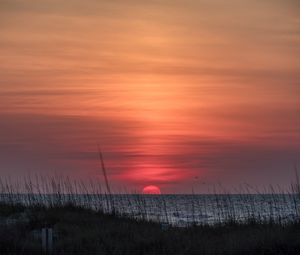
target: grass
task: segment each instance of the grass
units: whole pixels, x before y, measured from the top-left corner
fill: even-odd
[[[195,194],[184,197],[186,211],[191,213],[191,224],[180,227],[172,221],[172,215],[179,214],[183,206],[176,203],[180,200],[175,199],[175,205],[169,205],[167,196],[120,195],[106,194],[98,183],[91,182],[87,184],[82,182],[72,181],[67,177],[46,178],[37,176],[23,180],[19,182],[0,178],[0,254],[41,254],[41,238],[35,238],[35,233],[40,233],[43,227],[50,227],[54,229],[56,235],[54,241],[55,254],[107,254],[111,255],[124,254],[210,254],[247,254],[300,254],[300,188],[298,174],[295,183],[291,184],[291,190],[285,191],[271,186],[265,193],[249,194],[249,185],[233,196],[223,189],[222,194],[215,193],[198,199]],[[203,215],[211,214],[215,221],[199,221]],[[153,209],[158,209],[161,218],[150,217]],[[165,228],[162,222],[166,222],[169,227]],[[177,210],[170,214],[172,208]],[[241,212],[244,218],[240,218]],[[288,210],[288,219],[286,214]]]
[[[187,220],[191,223],[209,223],[210,219],[207,216],[207,221],[202,217],[209,214],[214,219],[213,223],[232,222],[239,222],[255,218],[256,221],[273,221],[280,224],[289,221],[298,221],[300,218],[300,191],[299,178],[295,178],[298,182],[291,184],[291,190],[285,191],[280,188],[275,189],[272,185],[263,195],[258,190],[256,194],[250,194],[249,185],[237,191],[241,193],[233,195],[226,190],[222,189],[220,193],[215,189],[215,193],[200,197],[196,194],[192,194],[184,197],[184,199],[177,197],[170,203],[169,196],[146,196],[135,194],[124,194],[114,195],[105,193],[99,183],[93,182],[85,183],[76,181],[72,181],[67,177],[58,176],[54,178],[48,178],[36,176],[33,178],[26,178],[19,182],[8,179],[0,179],[0,201],[13,205],[20,203],[27,206],[38,206],[55,207],[70,204],[81,207],[88,208],[107,213],[111,213],[134,218],[149,219],[153,220],[153,214],[160,214],[156,220],[173,224],[174,214],[180,214],[180,210],[183,209],[192,216]],[[180,200],[185,202],[185,204],[178,204]],[[243,214],[243,218],[239,217]]]
[[[1,203],[0,208],[0,217],[10,217],[25,213],[28,218],[27,222],[18,222],[14,224],[4,225],[0,228],[0,254],[41,254],[41,241],[33,239],[32,230],[39,230],[43,227],[50,226],[54,229],[57,236],[54,241],[55,254],[106,254],[115,255],[120,254],[124,255],[141,254],[214,254],[285,254],[300,254],[300,222],[295,222],[284,225],[268,222],[263,223],[247,222],[241,224],[228,222],[223,224],[195,226],[187,228],[171,227],[164,230],[159,223],[127,218],[116,215],[104,213],[71,205],[49,207],[39,206],[10,205]]]

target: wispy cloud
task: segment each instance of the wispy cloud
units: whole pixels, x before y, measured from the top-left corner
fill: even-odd
[[[101,143],[115,182],[125,182],[137,185],[150,181],[163,184],[171,190],[181,185],[183,190],[189,186],[195,176],[216,181],[220,179],[235,182],[248,178],[270,180],[261,173],[269,174],[273,171],[274,181],[284,181],[283,166],[299,159],[300,122],[298,117],[300,109],[299,93],[300,69],[300,6],[297,0],[242,1],[238,0],[223,1],[169,0],[89,1],[77,0],[70,2],[58,0],[35,1],[5,0],[0,3],[0,162],[3,171],[17,172],[21,169],[35,168],[53,169],[82,176],[97,176],[96,142]]]

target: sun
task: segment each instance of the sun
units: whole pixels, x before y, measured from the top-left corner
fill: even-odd
[[[148,185],[150,186],[145,186],[143,189],[142,193],[144,194],[148,194],[159,195],[161,194],[160,188],[156,186],[152,185]]]

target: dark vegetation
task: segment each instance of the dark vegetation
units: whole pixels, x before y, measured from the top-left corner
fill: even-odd
[[[210,202],[199,205],[193,203],[198,199],[185,197],[187,204],[192,203],[192,217],[193,221],[183,227],[175,224],[168,217],[169,210],[164,196],[159,197],[159,204],[151,203],[147,204],[144,196],[134,195],[112,195],[102,191],[101,186],[95,183],[86,184],[59,177],[51,179],[47,179],[40,177],[30,178],[14,183],[9,179],[0,180],[0,255],[22,254],[26,255],[43,254],[41,240],[41,229],[47,227],[53,229],[54,233],[53,248],[53,255],[66,254],[100,254],[104,255],[165,254],[199,254],[206,255],[223,254],[227,255],[268,254],[300,254],[300,188],[298,175],[296,175],[296,182],[291,184],[290,192],[277,188],[269,187],[268,195],[257,192],[255,196],[251,195],[248,185],[234,197],[225,191],[221,194],[214,194],[210,196],[214,202],[214,208],[209,208]],[[210,210],[216,220],[212,223],[196,221],[200,211],[200,215]],[[165,217],[157,219],[149,217],[151,206],[155,207],[159,206],[160,211]],[[264,215],[257,211],[257,196],[263,205]],[[241,219],[238,215],[238,210],[242,210],[245,217]],[[117,200],[122,201],[121,206],[116,204]]]
[[[117,254],[127,255],[138,254],[231,254],[300,254],[300,222],[293,222],[285,225],[271,222],[259,222],[251,221],[242,223],[230,222],[222,224],[195,226],[187,228],[174,227],[162,228],[162,224],[143,220],[131,219],[111,214],[106,214],[77,206],[67,205],[50,207],[36,206],[11,205],[2,203],[0,209],[1,224],[0,229],[0,254],[31,254],[42,254],[40,238],[34,238],[34,232],[38,231],[43,227],[48,226],[53,228],[55,233],[54,242],[54,254],[108,254],[112,255]],[[16,219],[10,223],[4,222],[5,219]]]

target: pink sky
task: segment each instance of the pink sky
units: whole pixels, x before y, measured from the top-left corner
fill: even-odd
[[[293,164],[300,164],[300,5],[298,0],[230,1],[212,0],[117,1],[76,0],[71,3],[60,0],[30,1],[8,0],[0,2],[0,175],[22,176],[34,172],[41,174],[61,173],[76,178],[103,181],[97,155],[97,142],[103,150],[110,180],[114,187],[141,190],[146,185],[155,185],[160,187],[163,193],[191,192],[192,186],[196,191],[205,192],[211,186],[220,182],[231,187],[246,182],[259,185],[276,184],[286,185],[293,179]]]

